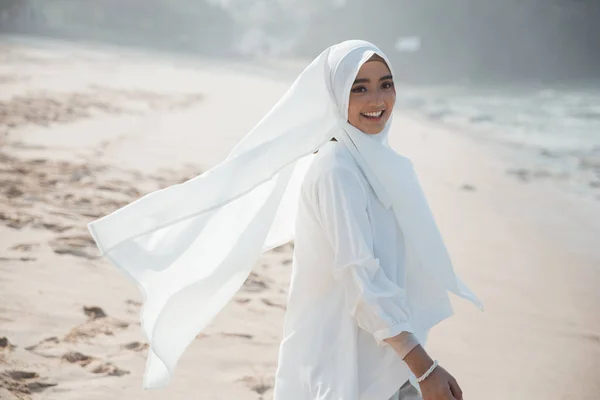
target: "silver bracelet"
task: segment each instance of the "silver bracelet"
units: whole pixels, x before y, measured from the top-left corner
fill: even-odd
[[[434,360],[433,364],[432,365],[422,376],[417,379],[417,382],[420,383],[428,377],[438,365],[438,360]]]

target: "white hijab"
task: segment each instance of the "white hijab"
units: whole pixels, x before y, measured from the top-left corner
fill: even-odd
[[[242,286],[260,254],[293,239],[297,200],[301,183],[314,151],[334,137],[350,150],[384,206],[391,207],[407,241],[409,264],[408,270],[409,304],[414,311],[412,324],[425,330],[452,314],[447,290],[467,299],[482,308],[482,304],[455,274],[449,257],[410,160],[396,153],[386,142],[391,119],[381,134],[367,135],[347,123],[349,94],[352,84],[362,64],[374,54],[380,55],[391,66],[383,52],[369,42],[353,40],[334,45],[322,52],[299,76],[288,91],[270,111],[233,149],[226,160],[193,179],[146,195],[134,202],[89,224],[89,229],[101,252],[138,285],[144,297],[140,323],[150,345],[144,380],[144,389],[166,386],[183,351]]]

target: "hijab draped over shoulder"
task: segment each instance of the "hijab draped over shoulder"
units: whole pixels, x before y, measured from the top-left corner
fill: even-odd
[[[375,54],[381,56],[392,70],[391,63],[377,47],[365,41],[351,40],[327,48],[307,66],[280,100],[233,149],[225,160],[202,174],[185,182],[152,192],[104,217],[90,223],[88,227],[102,254],[136,283],[143,295],[141,326],[150,346],[144,378],[144,388],[153,388],[167,385],[184,350],[242,286],[260,254],[293,239],[297,201],[303,177],[312,159],[312,154],[333,137],[346,146],[361,168],[381,203],[392,210],[396,220],[406,239],[409,280],[421,283],[412,302],[423,311],[412,317],[415,324],[427,328],[452,314],[448,296],[450,292],[469,300],[482,309],[482,304],[456,274],[410,160],[394,151],[386,142],[391,119],[384,131],[376,135],[367,135],[347,123],[349,94],[352,84],[362,64]]]

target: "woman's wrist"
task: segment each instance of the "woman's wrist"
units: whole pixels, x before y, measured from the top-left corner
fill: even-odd
[[[409,352],[403,359],[413,373],[417,378],[423,375],[431,367],[434,362],[432,358],[428,355],[424,348],[420,345],[418,345]]]
[[[401,333],[393,337],[387,338],[383,340],[390,345],[403,360],[409,352],[415,347],[420,344],[417,338],[413,333],[407,331],[402,331]]]

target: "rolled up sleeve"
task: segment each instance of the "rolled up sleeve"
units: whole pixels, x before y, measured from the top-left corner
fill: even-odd
[[[316,182],[316,191],[319,219],[326,235],[334,249],[335,259],[333,267],[333,276],[343,284],[349,301],[351,312],[360,327],[373,335],[377,343],[381,345],[384,339],[396,336],[402,332],[413,332],[410,322],[410,314],[406,302],[406,291],[388,278],[381,267],[378,259],[374,256],[372,227],[367,212],[368,194],[356,173],[349,168],[337,166],[324,172]]]

